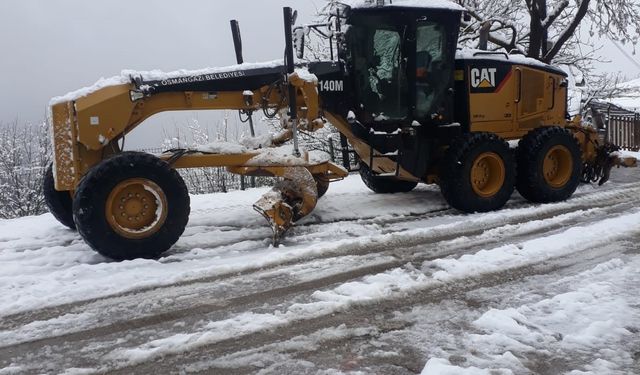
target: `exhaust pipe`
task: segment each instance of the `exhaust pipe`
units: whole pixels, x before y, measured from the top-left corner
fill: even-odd
[[[242,41],[240,30],[239,22],[236,20],[231,20],[230,22],[232,35],[234,44],[236,59],[238,64],[243,64],[244,60],[243,58]]]

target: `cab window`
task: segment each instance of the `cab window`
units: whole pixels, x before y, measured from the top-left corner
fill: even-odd
[[[421,118],[425,118],[437,111],[438,99],[440,99],[445,92],[450,81],[444,78],[452,74],[452,70],[447,53],[446,33],[444,26],[436,22],[426,21],[422,21],[417,24],[416,37],[416,117]]]

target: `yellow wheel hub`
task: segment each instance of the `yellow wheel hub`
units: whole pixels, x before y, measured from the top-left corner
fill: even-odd
[[[108,222],[114,231],[126,238],[133,239],[147,238],[157,232],[165,222],[168,208],[166,196],[161,188],[153,181],[141,178],[136,178],[123,181],[114,187],[107,199],[105,213]]]
[[[569,182],[573,169],[573,159],[571,153],[567,147],[561,145],[557,145],[549,150],[544,159],[543,168],[543,173],[545,181],[553,188],[562,188]]]
[[[498,154],[491,152],[487,152],[479,155],[473,163],[470,174],[472,187],[474,192],[481,197],[488,198],[495,196],[503,186],[505,181],[505,167],[504,162]]]

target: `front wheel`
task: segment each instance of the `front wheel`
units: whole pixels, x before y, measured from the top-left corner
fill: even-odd
[[[470,133],[457,138],[452,142],[445,153],[441,167],[441,177],[440,186],[442,194],[450,206],[464,212],[488,212],[503,207],[510,198],[514,190],[515,176],[515,161],[508,144],[496,135],[489,133]]]
[[[112,259],[121,260],[140,258],[156,258],[171,247],[183,233],[188,221],[190,199],[184,182],[178,173],[167,163],[152,155],[136,152],[124,152],[102,162],[90,170],[78,187],[73,204],[74,219],[79,232],[88,244],[97,252]]]

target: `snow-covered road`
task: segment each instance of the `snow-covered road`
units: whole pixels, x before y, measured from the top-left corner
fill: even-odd
[[[269,246],[270,230],[250,206],[265,190],[192,197],[191,222],[179,243],[162,259],[113,263],[92,252],[74,232],[64,229],[49,215],[0,222],[0,375],[18,373],[170,373],[177,372],[234,373],[362,373],[491,374],[564,373],[623,374],[640,372],[640,302],[635,291],[640,287],[640,176],[636,170],[615,170],[614,181],[600,188],[583,185],[571,200],[559,204],[531,205],[515,195],[503,211],[485,214],[464,215],[447,208],[436,188],[424,186],[411,193],[385,196],[369,193],[356,175],[333,185],[311,216],[296,225],[279,249]]]

